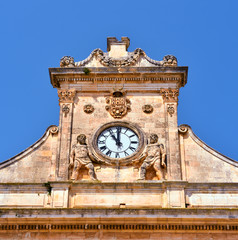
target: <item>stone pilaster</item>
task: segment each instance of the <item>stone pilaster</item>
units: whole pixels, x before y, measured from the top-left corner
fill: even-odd
[[[165,110],[166,132],[167,134],[166,138],[167,158],[168,180],[181,180],[181,163],[180,159],[179,142],[178,134],[177,119],[177,110],[178,100],[179,90],[177,89],[172,89],[168,88],[170,89],[161,89],[160,92],[162,95],[164,103]]]
[[[75,90],[60,89],[58,91],[60,110],[59,131],[58,147],[57,168],[57,176],[58,180],[68,180],[68,170],[70,151],[71,138],[72,128],[73,105],[74,104]]]

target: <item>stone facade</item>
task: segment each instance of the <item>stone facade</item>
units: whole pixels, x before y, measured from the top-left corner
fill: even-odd
[[[177,66],[177,59],[171,55],[165,56],[162,61],[156,61],[149,58],[142,49],[137,49],[133,52],[128,52],[129,40],[126,36],[119,41],[115,38],[108,38],[108,53],[96,48],[87,59],[76,63],[73,57],[66,56],[61,59],[60,68],[49,68],[51,83],[58,91],[60,110],[59,126],[50,126],[40,140],[18,155],[0,164],[0,239],[13,239],[17,233],[18,239],[180,239],[238,239],[237,215],[238,199],[238,163],[222,155],[202,142],[192,131],[188,125],[177,126],[177,110],[179,91],[187,82],[187,67]],[[141,178],[143,170],[145,175]]]

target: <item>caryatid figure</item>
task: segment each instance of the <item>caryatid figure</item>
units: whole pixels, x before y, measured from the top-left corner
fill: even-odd
[[[88,147],[86,143],[86,137],[84,134],[80,134],[77,138],[77,144],[73,146],[70,156],[70,162],[69,167],[72,168],[73,166],[73,171],[72,173],[71,180],[77,180],[78,178],[79,173],[80,169],[82,166],[86,167],[89,171],[89,175],[92,181],[93,180],[97,180],[96,177],[95,171],[94,170],[94,166],[90,158],[89,153]]]
[[[165,149],[163,144],[159,144],[157,143],[158,139],[158,136],[155,134],[151,134],[150,136],[149,143],[146,147],[140,158],[140,159],[144,158],[144,160],[140,168],[140,178],[137,180],[145,180],[146,171],[149,167],[153,166],[153,167],[156,172],[156,173],[158,180],[161,180],[163,177],[163,172],[166,167],[165,159],[166,157]]]

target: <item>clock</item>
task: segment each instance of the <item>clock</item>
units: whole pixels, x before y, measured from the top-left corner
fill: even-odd
[[[105,155],[109,157],[116,158],[124,158],[129,156],[136,152],[138,148],[139,144],[139,138],[137,134],[131,129],[127,127],[121,126],[112,126],[114,127],[109,127],[102,131],[98,137],[97,141],[97,145],[100,152]]]
[[[95,152],[106,160],[106,159],[110,160],[110,163],[117,162],[122,162],[125,160],[131,159],[137,155],[140,152],[144,142],[144,138],[142,132],[138,128],[131,124],[124,122],[115,122],[106,124],[100,128],[98,130],[94,136],[93,145]]]

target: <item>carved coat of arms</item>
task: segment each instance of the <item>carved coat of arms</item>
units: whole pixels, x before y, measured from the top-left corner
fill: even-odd
[[[117,118],[121,118],[127,114],[131,109],[130,105],[131,103],[129,99],[125,97],[125,91],[120,89],[121,90],[114,90],[111,94],[111,96],[106,98],[106,102],[107,106],[105,107],[107,111],[111,114],[112,117]]]

